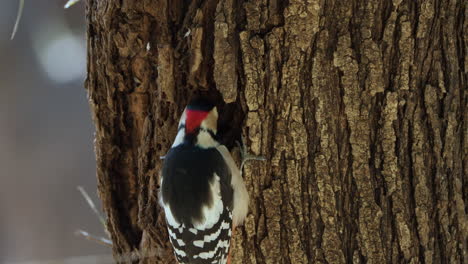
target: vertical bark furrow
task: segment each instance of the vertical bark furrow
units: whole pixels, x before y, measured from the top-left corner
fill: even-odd
[[[304,117],[312,114],[304,111],[303,97],[308,87],[302,78],[302,72],[309,67],[304,67],[307,63],[314,34],[318,31],[318,6],[312,1],[290,1],[288,6],[284,10],[284,39],[278,44],[287,46],[281,70],[280,90],[278,92],[278,99],[277,110],[278,114],[286,119],[283,125],[281,120],[275,120],[286,129],[280,132],[284,134],[284,140],[280,143],[283,147],[287,161],[287,174],[292,176],[286,178],[288,199],[286,214],[291,218],[290,224],[291,228],[287,231],[287,239],[288,255],[288,262],[293,263],[306,263],[313,260],[307,260],[307,244],[302,241],[310,239],[301,230],[312,224],[307,220],[309,213],[302,201],[304,189],[301,185],[309,174],[306,169],[310,155],[308,151],[308,135]]]
[[[313,160],[315,176],[316,181],[310,183],[316,186],[318,199],[319,211],[319,216],[324,227],[323,233],[316,234],[322,236],[320,245],[313,245],[323,252],[325,259],[328,263],[339,263],[344,261],[344,253],[339,245],[346,242],[341,240],[341,235],[343,231],[340,218],[337,211],[342,185],[338,176],[340,172],[338,159],[335,159],[340,155],[339,150],[341,143],[334,135],[338,134],[340,129],[337,123],[338,104],[334,103],[332,98],[340,93],[338,85],[330,87],[327,84],[333,76],[326,74],[327,70],[331,68],[331,64],[326,55],[328,36],[327,32],[318,33],[317,41],[316,52],[311,75],[313,89],[312,96],[317,102],[315,113],[308,113],[314,115],[317,123],[317,131],[315,135],[318,141],[317,152],[314,153]],[[315,233],[320,230],[311,230]],[[314,261],[321,261],[320,258]]]
[[[138,118],[135,110],[131,111],[127,97],[128,88],[132,87],[133,83],[124,84],[125,80],[124,76],[131,76],[129,73],[127,57],[135,53],[129,54],[126,49],[121,47],[128,47],[135,41],[130,33],[129,38],[122,38],[121,32],[114,28],[110,31],[110,35],[102,34],[112,26],[118,26],[116,19],[122,16],[115,5],[110,5],[103,8],[96,6],[94,2],[90,2],[87,7],[89,19],[93,22],[93,35],[88,38],[88,46],[93,49],[106,51],[94,56],[90,52],[88,68],[93,70],[93,75],[88,76],[87,80],[94,120],[97,128],[96,139],[96,153],[98,165],[99,193],[108,217],[107,227],[115,244],[114,253],[128,252],[136,248],[140,239],[141,231],[137,226],[137,208],[133,202],[137,200],[137,194],[134,187],[139,183],[135,176],[132,164],[135,157],[132,152],[135,142],[131,136],[127,139],[124,134],[134,135],[138,132],[132,130],[129,126],[135,128],[135,122]],[[116,64],[111,63],[118,57],[120,62]],[[120,73],[126,71],[126,75]]]
[[[413,141],[412,154],[413,171],[412,186],[414,190],[416,225],[419,243],[424,251],[424,257],[427,263],[432,261],[432,254],[428,244],[430,232],[429,219],[432,214],[432,206],[433,202],[431,198],[433,196],[428,183],[430,180],[431,175],[429,170],[430,168],[431,153],[426,125],[420,105],[419,103],[413,119],[414,123],[412,143]]]
[[[221,93],[226,103],[230,103],[236,101],[237,97],[238,89],[237,62],[238,46],[236,39],[236,34],[235,30],[237,26],[236,23],[234,11],[235,7],[235,0],[220,0],[217,6],[214,30],[214,50],[213,55],[215,64],[214,67],[214,79],[217,88]]]

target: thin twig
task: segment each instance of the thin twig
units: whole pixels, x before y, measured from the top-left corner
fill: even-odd
[[[262,156],[257,156],[249,154],[246,154],[243,158],[242,162],[241,163],[240,170],[242,171],[244,166],[247,161],[255,160],[260,161],[266,161],[266,157]]]
[[[98,243],[102,245],[112,247],[112,241],[108,239],[101,237],[94,236],[83,230],[77,230],[75,233],[75,235],[83,237],[88,240]]]
[[[19,0],[19,6],[17,15],[13,30],[11,36],[11,40],[13,40],[17,31],[19,23],[21,19],[24,7],[24,0]]]
[[[129,253],[125,253],[120,255],[116,255],[114,259],[118,262],[128,262],[159,256],[163,256],[167,254],[159,247],[154,250],[146,251],[140,251],[136,250]],[[100,244],[105,246],[112,247],[112,241],[108,239],[101,237],[94,236],[83,230],[78,230],[74,233],[78,236],[80,236],[86,239]]]
[[[70,7],[80,1],[81,0],[69,0],[64,6],[65,10],[66,9]]]
[[[105,221],[104,217],[100,214],[91,198],[90,197],[87,193],[82,186],[77,186],[77,188],[85,199],[90,207],[97,216],[102,225],[104,226],[105,230],[107,230],[106,228]]]

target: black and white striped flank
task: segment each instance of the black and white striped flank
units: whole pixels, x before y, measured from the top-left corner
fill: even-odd
[[[224,208],[223,212],[220,217],[219,221],[212,226],[212,227],[205,230],[200,230],[193,227],[189,228],[185,227],[182,223],[177,229],[170,225],[168,227],[169,236],[174,249],[174,253],[180,264],[206,264],[210,263],[217,264],[223,264],[227,263],[230,245],[230,241],[232,233],[232,213],[228,208]]]

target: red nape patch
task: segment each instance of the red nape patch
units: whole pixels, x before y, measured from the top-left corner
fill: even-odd
[[[205,119],[209,112],[198,110],[188,110],[187,108],[186,113],[186,117],[185,126],[186,132],[187,134],[192,133],[195,129],[199,127],[202,121]]]

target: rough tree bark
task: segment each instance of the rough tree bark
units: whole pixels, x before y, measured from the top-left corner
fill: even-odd
[[[152,263],[174,262],[162,215],[157,203],[157,194],[161,161],[176,133],[177,120],[189,98],[195,91],[204,91],[220,98],[221,108],[229,109],[233,127],[241,128],[247,138],[251,152],[268,156],[268,162],[247,164],[244,175],[251,197],[250,212],[244,226],[237,229],[237,236],[233,244],[233,263],[468,263],[468,196],[467,55],[467,2],[462,0],[387,0],[375,1],[249,0],[152,0],[130,1],[88,0],[86,9],[88,44],[88,75],[86,84],[96,129],[96,146],[98,189],[108,220],[107,225],[113,241],[115,256],[137,251],[151,256],[133,262]]]

